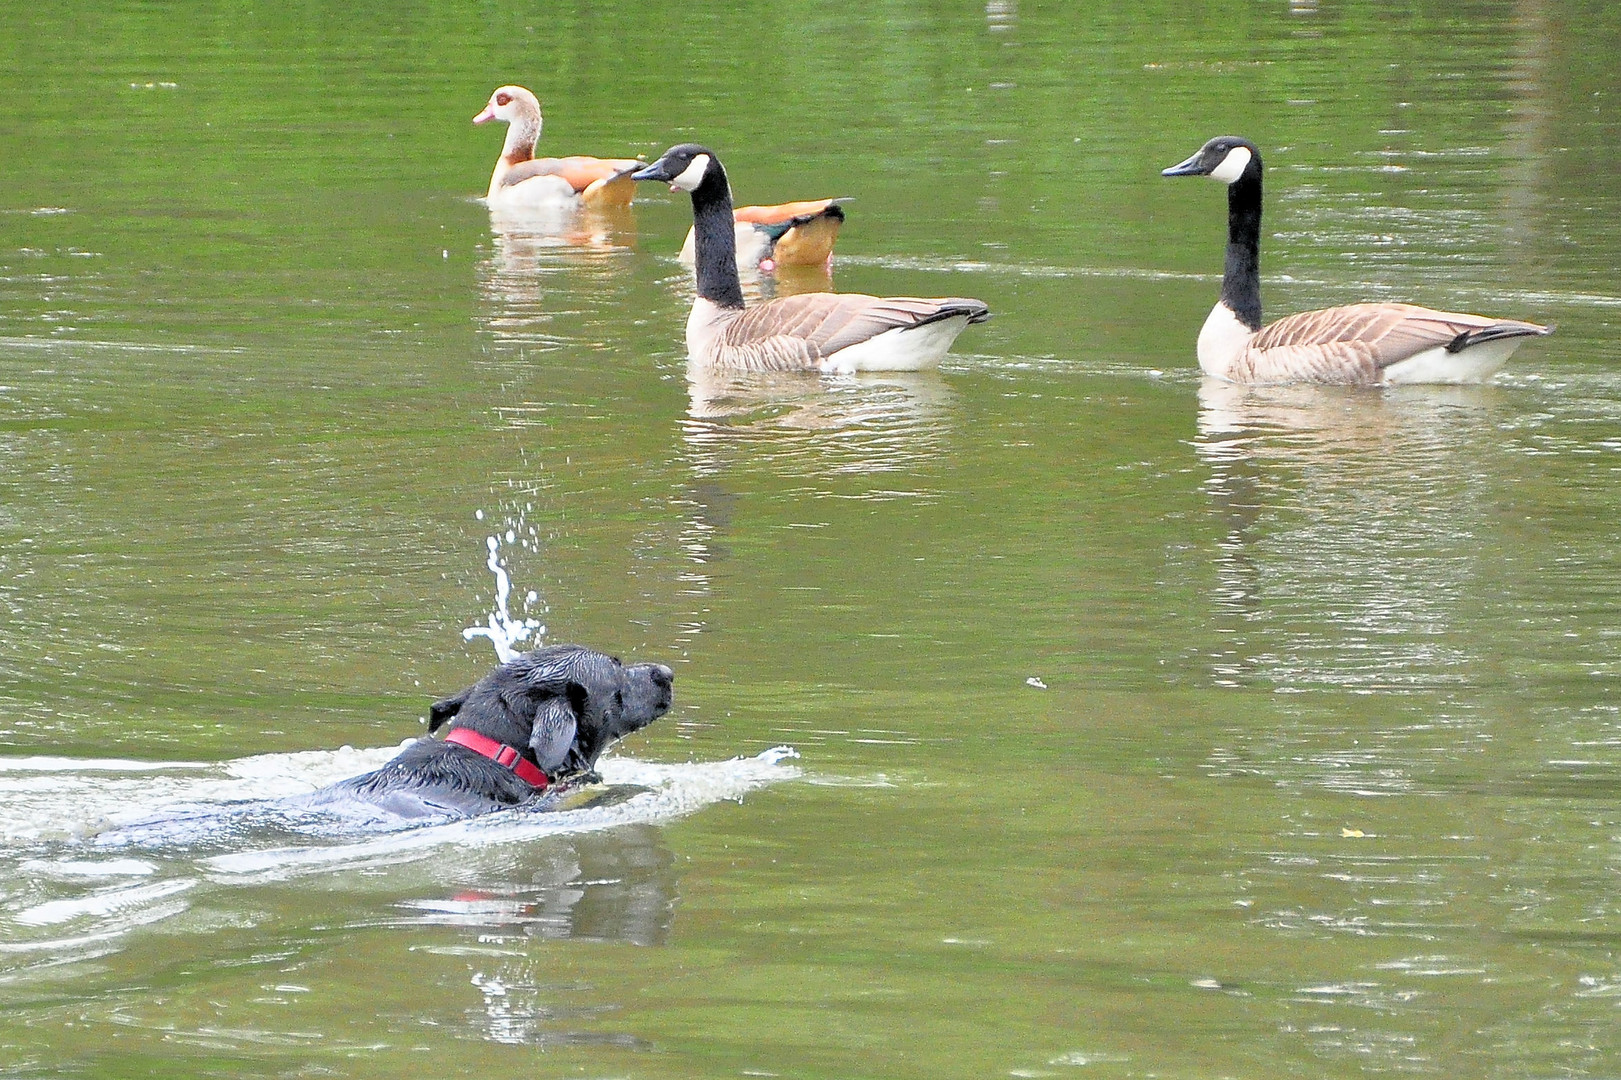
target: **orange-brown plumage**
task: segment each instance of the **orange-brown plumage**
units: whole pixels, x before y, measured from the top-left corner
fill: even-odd
[[[608,159],[579,155],[557,158],[536,158],[533,153],[543,125],[539,103],[534,94],[523,87],[511,85],[497,88],[483,111],[472,119],[476,125],[499,119],[510,124],[505,143],[491,178],[487,198],[510,203],[571,202],[576,198],[586,205],[608,207],[629,205],[636,185],[627,176],[643,163],[632,159]]]
[[[772,205],[739,207],[733,211],[737,229],[737,254],[740,265],[769,271],[776,266],[798,266],[825,267],[830,262],[836,240],[845,217],[842,207],[843,198],[796,201]],[[682,262],[693,262],[693,234],[689,231],[681,253]]]
[[[792,222],[794,218],[804,217],[808,218],[820,215],[840,201],[836,199],[804,200],[766,206],[749,206],[739,207],[734,210],[734,219],[740,223],[771,225]]]

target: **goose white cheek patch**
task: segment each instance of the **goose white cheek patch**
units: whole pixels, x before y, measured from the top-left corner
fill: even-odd
[[[1251,151],[1245,147],[1236,147],[1230,150],[1219,166],[1209,172],[1210,178],[1229,184],[1237,180],[1244,172],[1252,158]]]
[[[708,154],[700,154],[694,158],[687,168],[672,181],[672,186],[689,193],[694,191],[701,182],[711,160]]]

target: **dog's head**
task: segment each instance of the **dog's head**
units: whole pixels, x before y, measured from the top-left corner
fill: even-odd
[[[429,733],[446,724],[464,727],[513,746],[529,748],[538,766],[552,776],[590,773],[599,755],[614,741],[651,723],[666,712],[672,703],[673,670],[663,665],[648,663],[625,666],[615,657],[577,645],[554,645],[528,652],[501,666],[459,695],[436,702],[430,708]]]

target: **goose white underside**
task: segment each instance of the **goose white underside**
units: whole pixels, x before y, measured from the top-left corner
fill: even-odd
[[[489,207],[512,211],[531,210],[553,211],[576,208],[579,204],[580,198],[569,181],[559,176],[536,176],[516,184],[499,188],[486,199]]]
[[[1468,347],[1455,353],[1447,352],[1444,347],[1431,348],[1385,369],[1383,383],[1390,385],[1423,383],[1432,384],[1459,384],[1484,382],[1499,370],[1526,338],[1516,337],[1490,341]]]
[[[842,374],[866,371],[901,371],[922,370],[936,367],[955,339],[970,324],[967,314],[942,319],[916,327],[891,329],[867,340],[840,350],[822,361],[820,371],[830,374]]]

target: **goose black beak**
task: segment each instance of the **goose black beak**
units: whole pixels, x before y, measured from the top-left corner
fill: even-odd
[[[1169,177],[1196,175],[1205,175],[1208,171],[1200,164],[1203,156],[1202,150],[1177,165],[1162,170],[1162,176]]]
[[[669,182],[675,178],[670,172],[663,157],[652,164],[638,170],[631,174],[631,179],[637,181],[654,181]]]

